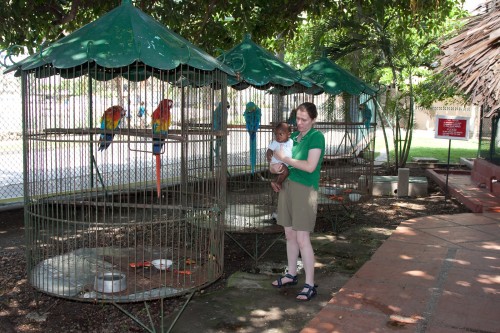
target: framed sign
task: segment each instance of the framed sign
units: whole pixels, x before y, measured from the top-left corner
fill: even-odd
[[[455,140],[469,140],[469,117],[458,117],[438,115],[436,117],[435,138]]]

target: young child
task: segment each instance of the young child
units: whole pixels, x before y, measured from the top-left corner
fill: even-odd
[[[285,155],[291,157],[292,153],[293,142],[290,138],[291,130],[290,125],[285,122],[280,122],[275,128],[274,132],[275,138],[269,145],[266,154],[267,159],[270,164],[270,173],[278,175],[275,180],[271,184],[273,190],[278,191],[281,189],[281,185],[288,176],[288,165],[277,159],[273,155],[275,150],[283,149]]]

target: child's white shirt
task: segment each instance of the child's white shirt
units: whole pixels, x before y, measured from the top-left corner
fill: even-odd
[[[289,139],[287,142],[281,143],[275,140],[274,140],[269,144],[268,149],[272,150],[273,152],[277,149],[282,149],[286,157],[291,157],[292,155],[293,140]],[[273,156],[270,163],[272,164],[279,163],[284,163]],[[285,164],[288,166],[286,163]]]

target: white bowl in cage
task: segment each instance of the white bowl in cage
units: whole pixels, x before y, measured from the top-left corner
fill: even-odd
[[[105,272],[107,273],[102,273],[96,276],[94,288],[96,291],[104,293],[113,293],[120,292],[126,289],[127,287],[126,275],[122,273],[116,272]]]
[[[341,188],[329,187],[324,187],[320,189],[320,193],[321,192],[326,195],[338,195],[342,193],[342,189]]]
[[[353,202],[356,202],[360,200],[362,196],[361,194],[357,193],[350,193],[349,196],[349,200]]]
[[[172,265],[172,260],[166,259],[156,259],[151,262],[155,268],[159,269],[160,270],[164,270],[169,269]]]

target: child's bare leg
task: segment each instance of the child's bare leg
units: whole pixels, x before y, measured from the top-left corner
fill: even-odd
[[[271,186],[275,192],[279,192],[281,190],[281,186],[284,180],[288,177],[289,171],[287,166],[283,164],[282,165],[281,171],[276,178],[276,180],[271,182]]]
[[[282,171],[276,178],[275,182],[281,187],[282,184],[284,180],[288,177],[289,173],[288,167],[287,166],[283,164]]]
[[[280,172],[280,170],[279,169],[281,164],[279,163],[270,163],[269,168],[270,173],[275,174],[279,174]]]

